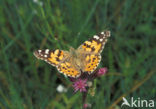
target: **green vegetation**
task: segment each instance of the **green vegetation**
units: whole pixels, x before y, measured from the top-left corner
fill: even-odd
[[[144,99],[155,99],[156,97],[156,38],[156,1],[146,0],[87,0],[39,0],[1,0],[0,3],[0,108],[3,109],[81,109],[81,92],[74,94],[71,86],[71,82],[61,74],[53,67],[42,61],[36,59],[33,54],[33,51],[39,49],[47,49],[45,48],[53,49],[60,48],[58,49],[68,50],[70,46],[76,48],[83,42],[95,34],[104,30],[111,30],[111,36],[102,53],[102,60],[99,67],[108,67],[109,71],[106,75],[96,80],[96,85],[95,96],[88,95],[87,101],[92,105],[92,109],[105,109],[115,107],[120,107],[122,100],[122,96],[128,99],[132,97]],[[60,93],[55,90],[59,84],[62,84],[69,89],[66,93]]]

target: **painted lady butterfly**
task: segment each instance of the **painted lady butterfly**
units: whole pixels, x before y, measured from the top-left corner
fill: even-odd
[[[82,74],[80,73],[86,72],[89,74],[91,74],[97,67],[101,60],[101,53],[107,41],[107,38],[110,37],[110,31],[105,31],[98,34],[99,35],[94,35],[93,38],[92,38],[87,41],[86,41],[76,49],[75,49],[71,47],[70,50],[71,51],[58,50],[60,49],[52,50],[47,49],[43,50],[38,50],[34,52],[34,55],[39,59],[43,60],[47,62],[53,66],[55,66],[58,70],[59,71],[65,75],[76,78],[80,76]]]

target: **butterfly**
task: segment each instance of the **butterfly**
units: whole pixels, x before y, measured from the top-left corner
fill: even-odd
[[[75,49],[71,47],[69,51],[59,50],[61,49],[51,50],[47,49],[43,50],[38,50],[34,52],[34,54],[37,58],[45,61],[53,66],[55,66],[58,70],[58,71],[62,73],[66,76],[72,77],[74,78],[78,78],[82,73],[86,72],[89,74],[91,74],[97,67],[101,60],[101,53],[107,41],[107,38],[110,37],[110,31],[104,31],[100,33],[96,35],[95,35],[90,39],[86,41],[82,44],[76,49]]]

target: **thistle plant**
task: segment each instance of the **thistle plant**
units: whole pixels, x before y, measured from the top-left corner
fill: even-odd
[[[93,85],[94,79],[98,78],[106,74],[107,70],[107,68],[105,67],[103,68],[99,68],[101,69],[96,70],[90,75],[87,73],[82,73],[80,77],[76,78],[70,78],[70,81],[74,84],[72,85],[74,89],[74,91],[75,93],[79,91],[82,93],[82,109],[86,109],[90,107],[91,105],[87,103],[86,99],[89,91],[89,89],[93,88]]]

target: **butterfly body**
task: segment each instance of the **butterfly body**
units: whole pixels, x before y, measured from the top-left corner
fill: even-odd
[[[110,35],[110,31],[105,31],[103,32],[102,32],[98,35],[94,35],[90,40],[86,41],[76,49],[75,49],[71,47],[69,51],[59,50],[60,49],[52,50],[54,51],[48,49],[44,50],[38,50],[34,52],[34,55],[39,59],[43,60],[47,62],[53,66],[55,66],[58,70],[59,71],[65,75],[70,76],[68,77],[73,77],[75,78],[80,76],[82,74],[80,73],[88,72],[88,74],[91,74],[97,67],[100,62],[101,58],[101,53],[103,49],[105,44],[107,41],[107,39]]]

